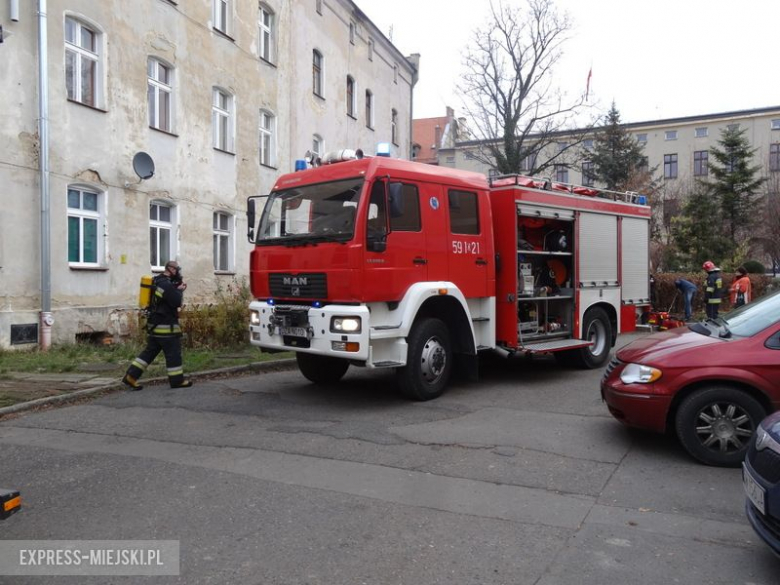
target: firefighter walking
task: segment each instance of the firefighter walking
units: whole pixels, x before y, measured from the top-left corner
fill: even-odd
[[[706,312],[707,318],[714,319],[718,318],[718,313],[724,291],[722,277],[720,269],[716,267],[714,263],[708,260],[704,263],[702,267],[708,274],[706,279],[705,288],[705,294]]]
[[[162,350],[165,356],[169,383],[172,388],[192,387],[192,381],[184,378],[182,360],[181,341],[182,333],[178,318],[178,312],[183,300],[183,292],[188,287],[182,280],[180,267],[176,261],[169,261],[165,266],[165,271],[153,280],[152,300],[147,325],[147,345],[140,355],[134,359],[121,381],[132,390],[141,390],[143,387],[138,381],[144,372]]]

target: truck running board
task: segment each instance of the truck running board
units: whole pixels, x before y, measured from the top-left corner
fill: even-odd
[[[540,353],[553,352],[587,347],[593,344],[592,342],[583,340],[563,339],[565,340],[559,340],[543,341],[535,343],[530,343],[520,346],[517,350],[532,353]]]

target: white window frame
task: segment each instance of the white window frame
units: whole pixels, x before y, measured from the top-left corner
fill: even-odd
[[[677,140],[678,138],[678,131],[676,130],[668,130],[666,131],[665,132],[665,139],[666,141],[670,141]]]
[[[103,99],[103,32],[94,25],[86,22],[74,16],[66,16],[64,27],[65,61],[64,67],[66,83],[66,92],[68,99],[86,105],[97,108],[101,108]],[[87,61],[93,63],[92,94],[86,97],[82,81],[83,69]],[[82,30],[88,30],[93,35],[93,48],[84,47],[81,42]],[[73,55],[74,63],[72,74],[68,72],[68,56]],[[74,32],[73,37],[69,41],[69,26],[73,26]]]
[[[67,224],[67,235],[66,258],[70,267],[99,267],[104,265],[105,251],[105,236],[107,223],[106,216],[105,192],[88,185],[78,184],[67,185],[66,196]],[[95,221],[95,261],[84,261],[84,255],[84,224],[90,221]],[[78,260],[72,261],[69,256],[70,250],[70,218],[78,219],[78,231],[79,243]],[[94,195],[96,199],[95,210],[84,209],[83,204],[85,193]],[[70,202],[71,192],[77,192],[79,196],[79,207],[71,207]]]
[[[212,5],[213,28],[218,31],[227,36],[232,38],[233,28],[233,8],[234,10],[233,0],[213,0]]]
[[[171,260],[175,260],[177,256],[178,233],[177,216],[177,209],[175,205],[170,202],[163,200],[152,200],[149,206],[150,248],[150,261],[151,269],[155,271],[163,271],[167,262]],[[169,233],[169,240],[167,254],[167,259],[161,254],[160,239],[160,232],[166,229]],[[165,208],[169,209],[169,221],[159,220],[159,208]],[[156,253],[157,264],[153,263],[153,253]],[[155,209],[157,217],[153,217],[154,213]]]
[[[259,161],[262,166],[275,168],[276,162],[276,116],[269,110],[260,110],[259,125]]]
[[[235,99],[233,95],[225,89],[216,86],[212,88],[212,120],[213,148],[227,152],[234,153],[235,117]]]
[[[776,119],[772,119],[770,123],[770,126],[771,130],[780,130],[780,118]]]
[[[697,127],[694,132],[694,136],[697,138],[703,138],[708,137],[708,127]]]
[[[319,97],[324,98],[324,56],[322,52],[315,48],[312,53],[312,72],[313,76],[312,79],[313,83],[312,90],[314,94]],[[315,64],[318,57],[319,59],[319,64]],[[315,72],[315,66],[319,68]]]
[[[350,44],[354,45],[355,43],[356,30],[356,26],[354,22],[350,22],[349,25],[349,38]]]
[[[215,211],[213,215],[212,225],[213,235],[213,263],[215,272],[234,272],[235,222],[235,216],[224,211]],[[222,266],[220,263],[225,253],[226,266]]]
[[[370,89],[366,89],[365,95],[366,125],[369,129],[374,129],[375,117],[375,111],[374,94]]]
[[[391,140],[394,145],[398,146],[398,113],[396,109],[391,109]]]
[[[349,117],[356,119],[357,115],[356,99],[357,91],[357,84],[353,76],[347,74],[345,92],[346,93],[345,100],[347,108],[346,112]]]
[[[636,139],[638,143],[647,143],[648,138],[648,134],[646,133],[639,133],[636,135]]]
[[[266,5],[261,3],[259,6],[258,25],[259,29],[259,57],[263,60],[270,63],[275,63],[276,57],[276,36],[275,32],[276,24],[276,14]]]
[[[149,56],[147,62],[147,83],[148,87],[147,100],[149,111],[149,127],[173,134],[174,126],[173,118],[174,114],[174,91],[175,69],[172,65],[156,57]],[[161,95],[167,95],[168,102],[167,111],[167,126],[161,122]],[[161,68],[168,72],[168,81],[161,80]]]
[[[370,38],[368,41],[368,59],[369,61],[373,61],[374,55],[374,48],[375,43],[373,39]]]

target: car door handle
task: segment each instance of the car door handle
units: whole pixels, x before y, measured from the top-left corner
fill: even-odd
[[[479,258],[474,262],[478,265],[487,265],[488,263],[488,261],[482,258]]]
[[[427,264],[427,260],[424,258],[420,257],[416,257],[413,259],[413,263],[417,265],[423,265]]]

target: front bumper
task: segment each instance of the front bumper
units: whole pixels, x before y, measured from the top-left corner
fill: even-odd
[[[287,308],[291,305],[273,305],[263,301],[255,301],[250,304],[250,311],[255,311],[259,318],[257,323],[250,323],[250,344],[264,348],[285,351],[292,350],[359,361],[367,361],[370,355],[369,334],[370,327],[369,318],[370,314],[367,306],[337,305],[328,305],[318,308],[301,306],[294,309],[303,316],[302,321],[293,323],[296,331],[306,334],[285,335],[278,325],[278,320],[273,318],[278,307]],[[359,317],[362,325],[359,332],[350,333],[330,331],[333,317]],[[341,348],[350,347],[353,352]]]
[[[610,412],[614,417],[627,426],[640,428],[661,433],[666,432],[666,417],[673,398],[669,395],[654,393],[657,389],[655,384],[624,384],[619,377],[626,364],[615,357],[608,366],[601,382],[601,398],[606,402]]]
[[[746,470],[765,490],[765,502],[766,514],[762,514],[753,504],[750,499],[746,498],[745,511],[750,524],[756,533],[770,548],[780,558],[780,483],[773,485],[766,482],[763,477],[754,470],[747,459],[745,463]]]

